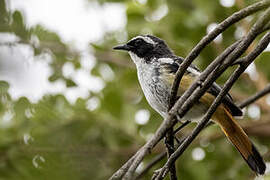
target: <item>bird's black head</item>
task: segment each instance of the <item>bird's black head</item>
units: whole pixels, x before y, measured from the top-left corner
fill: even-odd
[[[161,39],[151,35],[139,35],[141,36],[137,36],[132,39],[125,44],[114,47],[115,50],[123,50],[131,52],[138,56],[138,57],[146,59],[150,59],[153,57],[162,57],[167,55],[171,55],[172,53],[171,51],[165,42],[166,41],[161,40]]]

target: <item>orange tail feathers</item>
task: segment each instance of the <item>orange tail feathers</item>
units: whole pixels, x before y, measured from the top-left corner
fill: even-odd
[[[213,120],[218,123],[227,137],[237,149],[240,153],[251,169],[257,174],[264,174],[266,167],[266,166],[263,159],[244,131],[239,125],[229,112],[226,110],[224,106],[220,106],[215,113],[213,117]]]

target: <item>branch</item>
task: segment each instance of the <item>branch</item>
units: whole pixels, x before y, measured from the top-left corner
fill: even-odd
[[[245,107],[246,106],[251,104],[260,98],[264,96],[269,93],[270,93],[270,84],[268,84],[264,89],[258,92],[254,95],[250,97],[244,101],[239,104],[238,106],[241,108]]]
[[[165,138],[165,143],[167,147],[166,146],[167,150],[167,154],[168,158],[173,154],[175,149],[176,149],[180,146],[184,139],[184,137],[182,140],[178,140],[178,139],[175,135],[187,125],[191,122],[190,121],[186,121],[180,125],[176,130],[173,130],[173,128],[170,128],[167,133]],[[177,180],[175,164],[173,164],[171,169],[170,170],[170,177],[171,179],[175,179]],[[167,136],[169,136],[171,142],[166,142],[167,138],[168,138]],[[177,144],[174,148],[174,139],[176,139]],[[164,156],[165,157],[166,153]]]
[[[170,128],[167,132],[165,139],[165,143],[167,151],[167,157],[170,158],[170,157],[174,152],[174,132],[173,128],[174,127]],[[169,170],[170,170],[170,180],[177,180],[176,169],[175,164],[173,163]]]

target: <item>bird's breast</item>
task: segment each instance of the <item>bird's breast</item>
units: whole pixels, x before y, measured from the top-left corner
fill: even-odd
[[[165,117],[167,111],[170,92],[170,85],[161,77],[163,77],[162,73],[158,67],[153,65],[146,64],[142,64],[138,66],[137,65],[137,69],[138,77],[141,87],[148,102],[154,110],[155,109],[160,114],[164,117]]]
[[[165,68],[160,68],[160,65],[150,64],[141,64],[137,65],[137,69],[138,77],[141,87],[148,102],[151,106],[154,109],[165,118],[168,109],[170,94],[171,87],[175,78],[175,74],[170,72]],[[183,121],[187,120],[196,121],[200,120],[201,116],[206,112],[209,106],[199,101],[193,107],[183,118]],[[184,92],[185,92],[192,83],[195,77],[188,74],[185,74],[182,79],[179,87],[177,97],[181,97]]]

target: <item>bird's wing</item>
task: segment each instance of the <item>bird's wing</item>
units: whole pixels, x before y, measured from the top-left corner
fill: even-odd
[[[225,106],[226,106],[233,116],[242,116],[242,111],[238,106],[234,104],[232,96],[228,93],[223,99],[222,101]],[[219,93],[221,91],[221,87],[216,83],[214,82],[211,87],[206,91],[216,97]],[[184,85],[184,87],[188,87],[190,86],[192,82],[188,82],[187,78],[182,78],[179,90],[185,91],[186,89],[181,88],[182,85]],[[174,61],[177,62],[173,65],[175,67],[176,65],[175,64],[181,64],[184,60],[184,58],[180,57],[174,57]],[[194,64],[191,64],[190,67],[193,68],[194,68],[196,74],[196,72],[199,72],[200,73],[199,67],[198,69]],[[195,79],[195,77],[193,77],[190,75],[195,72],[191,72],[190,71],[188,68],[189,73],[186,75],[189,75],[194,81]],[[179,66],[176,68],[174,68],[175,73],[179,67]],[[185,84],[182,84],[183,83]]]
[[[222,101],[224,105],[228,108],[233,116],[242,116],[243,114],[242,110],[233,102],[233,98],[232,97],[228,92],[227,95],[224,97]],[[215,96],[217,96],[221,90],[221,87],[217,84],[214,82],[210,88],[209,87],[208,92]]]

